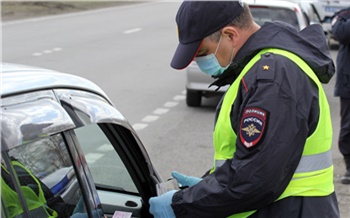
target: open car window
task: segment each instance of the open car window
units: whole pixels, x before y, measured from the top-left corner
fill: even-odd
[[[145,209],[145,205],[142,200],[142,193],[139,192],[140,188],[145,191],[151,188],[147,185],[142,187],[139,182],[139,177],[135,171],[140,170],[138,166],[139,163],[132,158],[128,158],[124,149],[126,145],[114,140],[118,133],[114,132],[113,136],[106,134],[103,129],[108,129],[108,124],[92,124],[80,127],[74,130],[74,132],[83,152],[90,170],[91,175],[94,181],[102,206],[103,211],[107,217],[111,217],[116,211],[130,214],[133,217],[144,217]],[[129,163],[133,161],[133,165]]]
[[[108,217],[112,217],[116,211],[132,214],[132,217],[149,217],[148,206],[148,199],[156,194],[156,184],[160,181],[160,177],[154,170],[147,153],[131,126],[118,110],[113,107],[109,101],[96,94],[82,91],[59,89],[61,90],[54,90],[63,107],[67,112],[73,121],[76,127],[71,131],[74,143],[78,150],[82,150],[85,161],[88,167],[85,172],[87,176],[92,178],[95,183],[90,185],[96,187],[104,214]]]
[[[129,193],[139,193],[133,182],[126,167],[118,154],[113,146],[98,125],[94,124],[85,126],[75,129],[75,132],[80,143],[90,170],[92,174],[96,187],[100,188],[104,188]]]

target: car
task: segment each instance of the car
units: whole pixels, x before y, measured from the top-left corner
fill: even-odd
[[[284,1],[269,1],[257,0],[247,1],[243,1],[248,3],[255,22],[261,25],[268,21],[280,20],[289,23],[294,26],[297,30],[301,30],[307,26],[309,21],[298,4],[292,2]],[[217,90],[215,86],[209,87],[214,80],[212,77],[202,72],[194,61],[193,60],[186,70],[186,102],[188,106],[193,107],[197,107],[201,106],[202,98],[205,97],[209,97],[221,95],[228,90],[228,85],[224,86]]]
[[[305,13],[309,19],[311,23],[318,23],[322,25],[329,48],[334,49],[338,47],[339,45],[338,41],[335,38],[333,34],[331,25],[332,17],[334,13],[340,10],[345,8],[350,7],[350,2],[347,0],[321,1],[317,0],[303,1],[299,1],[295,0],[302,8]]]
[[[313,5],[319,16],[326,35],[326,37],[329,48],[334,49],[338,48],[339,47],[339,43],[333,34],[331,24],[334,13],[345,8],[350,7],[350,2],[348,1],[321,1],[317,2],[314,2]]]
[[[1,193],[1,217],[41,217],[38,213],[38,209],[45,208],[46,212],[56,213],[61,217],[111,217],[115,214],[127,217],[153,217],[149,212],[148,198],[158,195],[156,186],[162,184],[162,179],[154,168],[148,154],[134,129],[126,119],[115,107],[103,90],[91,81],[74,75],[41,68],[8,63],[1,63],[2,74],[1,107],[1,176],[2,180]],[[44,204],[45,207],[34,206]],[[33,203],[34,199],[40,203]]]
[[[301,7],[297,4],[293,2],[288,1],[284,1],[272,0],[273,1],[265,0],[245,0],[244,2],[248,4],[253,17],[255,22],[262,26],[266,22],[278,20],[283,21],[292,25],[298,30],[301,30],[306,27],[309,23],[308,17],[305,14]]]

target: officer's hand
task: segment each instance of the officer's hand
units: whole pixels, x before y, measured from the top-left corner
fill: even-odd
[[[174,177],[181,186],[186,186],[190,187],[194,185],[195,185],[203,179],[201,178],[200,178],[189,176],[179,173],[175,171],[172,172],[172,177]]]
[[[171,206],[173,196],[176,191],[177,190],[172,190],[170,191],[169,191],[160,196],[150,198],[149,202],[150,206],[150,213],[154,215],[154,218],[175,218],[175,215]]]

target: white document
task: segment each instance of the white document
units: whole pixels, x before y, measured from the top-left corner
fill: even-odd
[[[169,191],[174,190],[178,190],[179,188],[179,187],[178,183],[176,179],[170,179],[170,180],[160,183],[156,184],[157,194],[159,196]]]

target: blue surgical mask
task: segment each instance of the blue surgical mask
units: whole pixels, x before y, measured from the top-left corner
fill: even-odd
[[[219,63],[216,57],[216,54],[219,47],[221,40],[221,36],[217,47],[215,53],[212,53],[208,55],[199,57],[196,57],[195,60],[202,72],[212,76],[218,76],[222,74],[229,66],[232,60],[235,48],[234,50],[234,47],[232,53],[231,57],[230,62],[226,67],[222,67]]]

